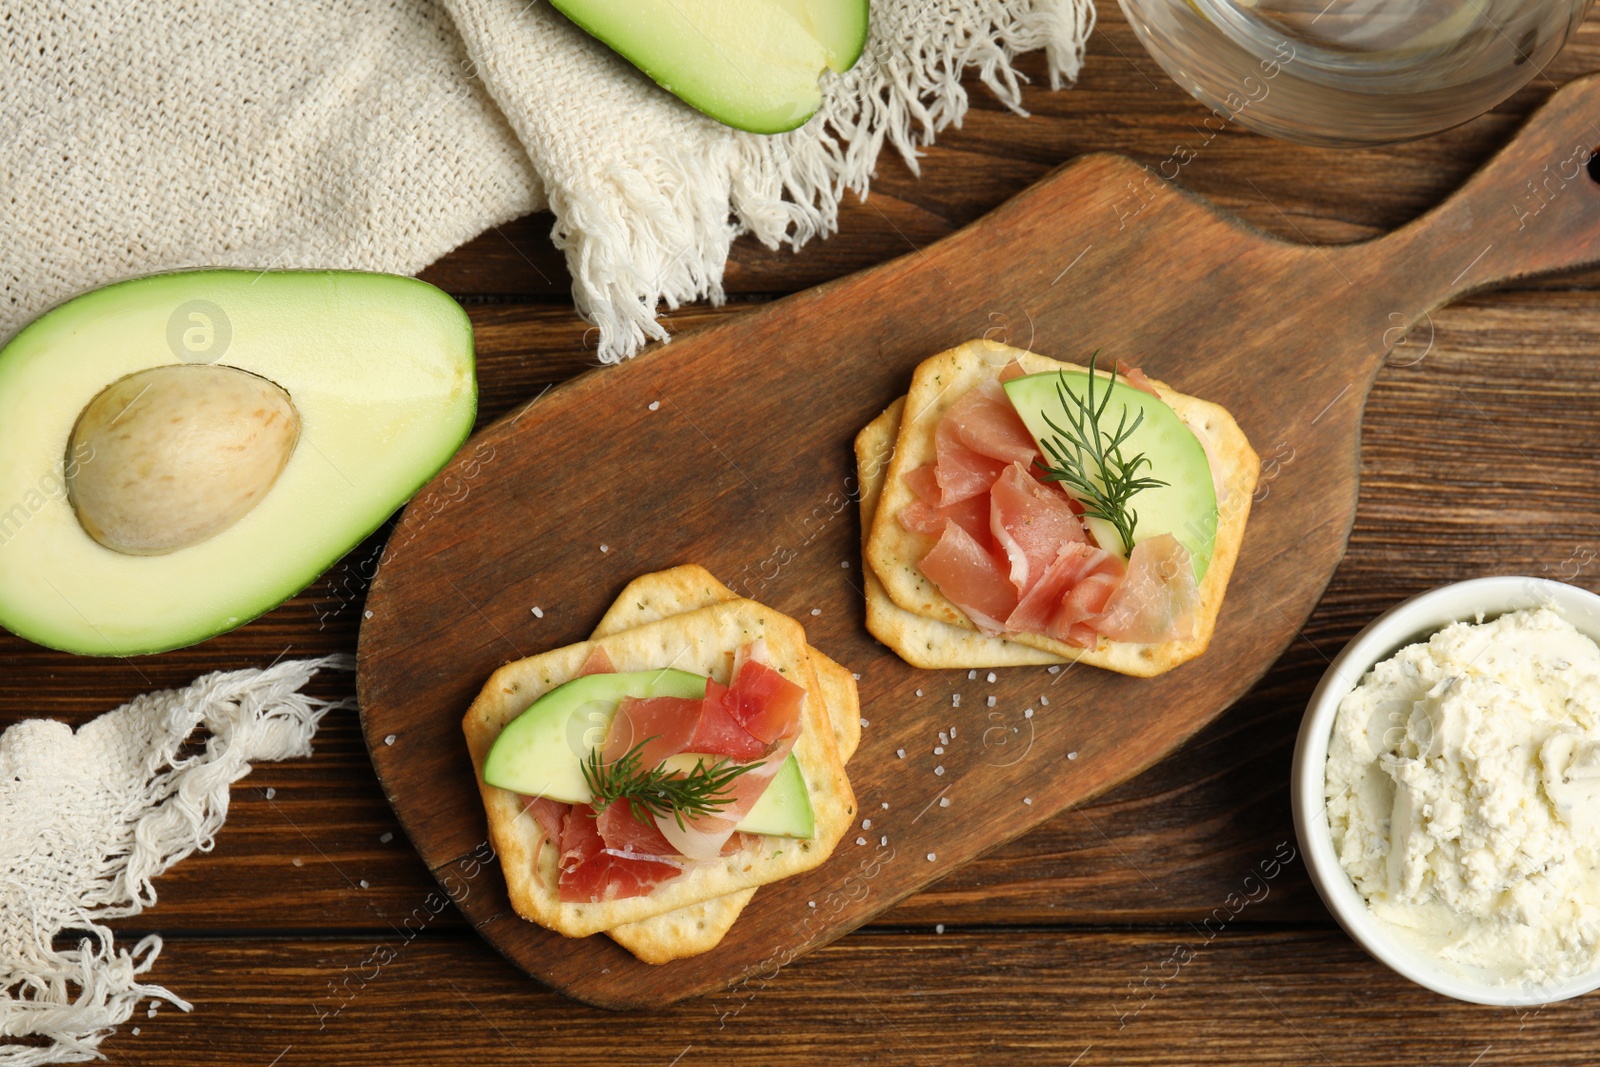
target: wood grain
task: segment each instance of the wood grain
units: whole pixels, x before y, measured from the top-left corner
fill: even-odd
[[[1355,513],[1359,415],[1383,355],[1445,300],[1504,280],[1590,263],[1600,256],[1600,188],[1583,170],[1600,78],[1568,84],[1458,193],[1417,221],[1377,241],[1326,248],[1267,238],[1120,155],[1082,156],[960,232],[893,262],[710,326],[618,370],[580,378],[481,433],[408,509],[392,535],[369,596],[358,680],[366,735],[381,782],[426,862],[446,881],[491,855],[456,725],[471,696],[498,664],[582,637],[570,620],[598,617],[617,588],[639,572],[699,561],[738,590],[810,621],[813,642],[861,674],[863,716],[883,720],[850,769],[858,799],[878,826],[817,871],[767,889],[715,953],[652,969],[600,938],[568,943],[510,913],[495,880],[463,906],[476,928],[529,972],[576,997],[612,1008],[659,1004],[728,984],[829,941],[975,856],[1146,768],[1243,694],[1294,636],[1333,572]],[[1125,355],[1178,388],[1228,407],[1260,451],[1301,450],[1317,461],[1274,468],[1263,486],[1216,639],[1201,661],[1152,681],[1135,681],[1097,671],[1006,670],[998,683],[965,685],[908,668],[860,632],[850,467],[842,453],[856,430],[891,400],[923,357],[980,334],[1060,356],[1094,349]],[[1568,185],[1531,201],[1522,186],[1553,169]],[[597,472],[617,472],[640,491],[616,496],[597,488]],[[929,757],[936,733],[955,723],[969,740]],[[1042,687],[1054,694],[1050,710],[1024,717]],[[529,615],[540,604],[560,604],[564,622]]]
[[[1590,998],[1535,1010],[1487,1009],[1442,1000],[1372,965],[1345,936],[1333,929],[1273,930],[1249,925],[1247,906],[1222,933],[1186,928],[1137,931],[989,928],[962,931],[892,930],[865,932],[736,989],[656,1012],[614,1016],[537,989],[477,939],[381,936],[368,940],[191,942],[181,946],[183,966],[197,1010],[189,1017],[165,1007],[154,1021],[140,1015],[105,1045],[111,1059],[151,1065],[206,1063],[388,1065],[398,1062],[492,1065],[603,1064],[630,1067],[725,1065],[808,1067],[821,1063],[938,1065],[1137,1065],[1338,1064],[1342,1067],[1393,1067],[1398,1064],[1590,1065],[1596,1010]]]
[[[235,788],[233,809],[212,853],[193,856],[157,881],[160,904],[132,922],[168,936],[152,978],[200,1000],[196,1014],[137,1015],[106,1047],[113,1062],[265,1064],[307,1062],[582,1062],[598,1049],[621,1063],[715,1062],[810,1063],[821,1046],[842,1062],[941,1063],[1004,1046],[1011,1062],[1071,1063],[1094,1040],[1078,1067],[1104,1063],[1325,1063],[1293,1030],[1305,1030],[1332,1063],[1592,1063],[1593,997],[1529,1016],[1463,1008],[1404,985],[1333,930],[1305,924],[1326,915],[1295,869],[1253,913],[1289,927],[1287,943],[1256,943],[1258,966],[1186,973],[1193,994],[1142,1014],[1109,1045],[1085,1020],[1111,1017],[1105,998],[1166,958],[1148,948],[1215,907],[1290,828],[1284,782],[1295,727],[1323,663],[1368,619],[1410,593],[1463,577],[1520,570],[1600,589],[1600,463],[1600,307],[1594,270],[1511,283],[1521,291],[1475,295],[1433,314],[1438,340],[1425,360],[1381,369],[1362,424],[1361,495],[1348,552],[1302,633],[1253,691],[1172,757],[1092,802],[1053,818],[911,897],[870,926],[795,965],[721,1029],[694,1013],[713,997],[621,1021],[540,990],[470,933],[419,944],[411,978],[372,986],[330,1032],[317,1032],[307,1001],[354,970],[436,887],[381,796],[352,713],[327,721],[312,760],[261,766]],[[886,154],[866,204],[846,201],[840,235],[794,254],[736,242],[726,309],[686,308],[668,318],[699,323],[895,257],[951,233],[1082,151],[1115,150],[1156,167],[1207,115],[1145,57],[1114,5],[1103,5],[1079,86],[1052,94],[1038,56],[1024,56],[1026,121],[999,110],[974,78],[968,118],[924,152],[920,178]],[[1557,85],[1600,66],[1600,13],[1530,86],[1487,116],[1422,142],[1357,153],[1297,148],[1228,128],[1206,144],[1180,181],[1264,231],[1289,240],[1353,241],[1385,233],[1426,212],[1486,160]],[[79,723],[152,686],[183,684],[198,673],[354,647],[373,541],[296,599],[252,625],[193,649],[128,662],[67,657],[0,634],[0,726],[40,713]],[[478,325],[483,414],[493,419],[595,362],[544,215],[531,216],[475,240],[426,272],[464,300]],[[894,997],[843,995],[831,959],[871,938],[849,962]],[[1271,972],[1278,1014],[1242,1015],[1262,974]],[[505,1043],[473,1008],[447,1004],[454,982],[518,1045]],[[981,936],[952,960],[940,946],[972,923]],[[974,990],[970,966],[993,967],[1003,990]],[[1059,946],[1089,935],[1104,948],[1064,958]],[[1057,970],[1078,984],[1072,998],[1053,993]],[[448,909],[429,930],[463,927]],[[1244,924],[1218,941],[1260,935]],[[240,939],[240,931],[278,931],[266,940]],[[878,954],[894,937],[893,970]]]

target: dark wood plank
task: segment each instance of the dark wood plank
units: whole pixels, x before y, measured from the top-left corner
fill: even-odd
[[[1537,1010],[1488,1009],[1444,1000],[1407,983],[1371,960],[1335,929],[1267,931],[1249,925],[1252,904],[1244,904],[1228,926],[1126,932],[1007,929],[865,932],[733,990],[656,1012],[616,1016],[541,991],[475,939],[421,937],[262,942],[239,940],[169,942],[153,975],[196,1003],[192,1016],[166,1006],[152,1020],[142,1011],[103,1047],[110,1060],[154,1066],[203,1062],[259,1065],[445,1063],[484,1065],[609,1064],[625,1067],[847,1063],[938,1065],[1133,1065],[1338,1064],[1342,1067],[1392,1067],[1396,1064],[1556,1065],[1593,1063],[1592,1038],[1600,1008],[1590,997]],[[1270,900],[1269,881],[1252,890]]]

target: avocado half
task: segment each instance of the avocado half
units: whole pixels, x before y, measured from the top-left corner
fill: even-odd
[[[740,130],[763,134],[782,133],[804,124],[822,105],[819,78],[825,70],[848,71],[863,52],[869,25],[869,0],[552,0],[552,5],[588,33],[606,44],[668,91],[715,120]]]
[[[198,271],[145,277],[104,287],[64,303],[28,325],[0,350],[0,626],[45,646],[88,655],[147,654],[185,646],[242,625],[298,592],[372,532],[448,461],[470,431],[477,409],[471,322],[451,297],[416,279],[370,273],[290,271]],[[298,439],[255,499],[223,528],[177,548],[114,550],[87,530],[73,499],[98,451],[79,423],[90,423],[95,400],[128,393],[95,430],[102,464],[112,452],[122,406],[134,409],[153,368],[231,368],[262,380],[263,395],[285,395],[298,419]],[[189,447],[180,421],[195,407],[181,388],[171,393],[169,455]],[[132,495],[147,511],[163,476],[136,455],[125,469],[144,478]],[[242,375],[209,372],[198,376],[242,379]],[[203,485],[186,499],[207,496]]]

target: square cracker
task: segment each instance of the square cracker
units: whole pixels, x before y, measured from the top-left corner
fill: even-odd
[[[1065,657],[920,615],[899,607],[891,600],[871,566],[864,568],[867,630],[909,664],[919,668],[934,669],[1044,665],[1068,662]],[[902,396],[858,433],[855,441],[864,552],[871,531],[905,403]]]
[[[925,360],[915,371],[865,551],[866,561],[895,605],[917,616],[978,632],[968,617],[923,576],[916,562],[933,547],[936,538],[905,529],[894,516],[915,498],[903,476],[934,459],[936,424],[958,398],[1015,359],[1030,373],[1083,368],[986,340],[975,340]],[[1135,676],[1155,676],[1201,654],[1209,643],[1243,535],[1259,471],[1259,459],[1233,418],[1221,406],[1176,392],[1161,381],[1151,381],[1153,388],[1205,445],[1215,475],[1220,474],[1219,517],[1211,563],[1201,584],[1194,636],[1186,640],[1149,644],[1115,642],[1103,637],[1095,649],[1084,650],[1036,633],[1009,635],[1007,640],[1061,657]]]
[[[491,840],[500,856],[511,902],[518,914],[567,936],[583,936],[774,881],[813,868],[825,860],[853,821],[855,803],[839,757],[800,624],[767,607],[748,600],[733,600],[506,664],[492,675],[464,717],[463,726],[488,818]],[[512,792],[483,784],[481,774],[487,752],[503,727],[545,693],[574,677],[597,646],[603,648],[619,672],[676,667],[727,682],[735,649],[763,637],[774,666],[808,690],[802,709],[802,728],[793,750],[807,783],[815,814],[816,834],[811,840],[765,839],[761,851],[744,850],[688,870],[644,896],[593,903],[562,902],[557,893],[556,850],[539,848],[543,834]]]
[[[657,964],[706,952],[717,945],[757,891],[753,887],[605,931],[608,935],[644,962]],[[690,564],[638,577],[623,590],[591,636],[596,638],[738,597],[701,566]],[[841,760],[847,763],[860,741],[860,702],[853,674],[815,649],[807,647],[818,677],[820,694],[832,725]]]

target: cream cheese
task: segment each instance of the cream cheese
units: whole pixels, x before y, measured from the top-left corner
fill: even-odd
[[[1416,949],[1437,956],[1468,977],[1537,984],[1556,982],[1600,967],[1600,648],[1550,609],[1510,613],[1488,622],[1454,624],[1376,665],[1338,707],[1326,768],[1327,818],[1340,861],[1376,917],[1397,927]]]

